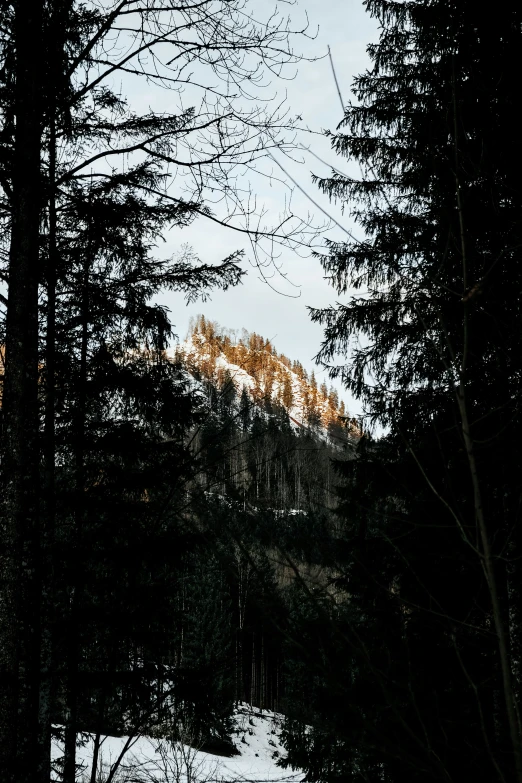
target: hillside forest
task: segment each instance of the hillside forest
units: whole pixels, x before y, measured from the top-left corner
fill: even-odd
[[[372,66],[356,76],[348,98],[330,55],[340,124],[326,133],[337,167],[297,187],[326,195],[352,222],[323,235],[310,217],[266,212],[245,182],[255,171],[275,185],[272,154],[297,158],[300,119],[266,93],[294,74],[308,27],[295,27],[284,3],[272,10],[243,0],[14,0],[0,4],[0,261],[1,424],[0,624],[0,776],[4,783],[76,783],[78,751],[91,737],[94,757],[89,783],[98,783],[96,761],[105,737],[187,739],[198,749],[230,756],[239,752],[233,719],[241,702],[282,715],[280,778],[297,769],[309,783],[522,783],[522,538],[521,534],[522,234],[521,158],[515,120],[519,104],[522,5],[510,0],[493,8],[468,0],[365,0],[364,7],[379,25],[378,40],[367,47]],[[332,306],[310,309],[311,320],[323,328],[314,370],[283,354],[248,324],[216,323],[204,315],[208,295],[243,284],[249,259],[265,277],[283,256],[309,252],[332,289]],[[200,258],[182,239],[192,225],[233,232],[238,248],[224,257]],[[176,316],[160,303],[166,291],[202,305],[184,340],[175,335]],[[355,419],[338,390],[359,401],[364,415]],[[350,26],[349,6],[337,5],[340,26]]]

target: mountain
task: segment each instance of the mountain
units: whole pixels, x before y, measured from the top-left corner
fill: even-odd
[[[251,402],[259,408],[277,408],[285,410],[295,428],[306,428],[335,444],[348,440],[361,438],[362,432],[359,423],[347,413],[344,402],[339,400],[338,392],[324,383],[318,385],[314,371],[308,372],[298,360],[292,360],[277,351],[270,341],[255,333],[226,329],[200,315],[191,324],[187,338],[175,348],[173,356],[184,365],[194,377],[211,383],[225,395],[232,389],[238,394],[246,394]]]

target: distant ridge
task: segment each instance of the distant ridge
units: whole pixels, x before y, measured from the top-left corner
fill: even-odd
[[[330,435],[337,441],[341,428],[345,435],[355,438],[361,437],[362,431],[357,420],[348,414],[343,401],[339,400],[337,391],[323,383],[318,385],[313,371],[309,374],[299,361],[290,359],[277,351],[270,341],[255,333],[226,329],[200,315],[191,322],[186,340],[176,347],[174,356],[184,364],[190,372],[215,383],[220,390],[232,382],[238,393],[246,393],[254,403],[276,405],[285,409],[291,421],[298,428],[306,427]]]

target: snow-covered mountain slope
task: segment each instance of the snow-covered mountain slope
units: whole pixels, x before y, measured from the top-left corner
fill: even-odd
[[[192,325],[186,340],[178,345],[171,355],[181,361],[188,369],[204,379],[212,381],[220,390],[225,390],[232,384],[238,396],[246,393],[251,401],[258,405],[269,403],[285,408],[295,428],[313,427],[319,435],[326,434],[334,428],[341,428],[348,436],[358,438],[362,433],[357,421],[349,416],[335,389],[327,387],[325,383],[318,385],[313,371],[309,374],[298,360],[293,361],[278,353],[272,344],[257,334],[250,334],[245,330],[239,335],[199,316]]]
[[[96,783],[104,783],[113,772],[112,780],[116,783],[240,783],[296,783],[303,779],[303,772],[284,770],[277,766],[277,761],[285,754],[279,740],[282,716],[241,703],[234,714],[236,728],[233,739],[239,755],[226,758],[203,752],[187,745],[167,743],[163,740],[146,736],[130,737],[102,737],[97,768]],[[78,773],[77,780],[86,783],[91,781],[94,737],[84,734],[85,744],[77,752]],[[56,742],[53,747],[53,760],[59,759],[62,749]]]

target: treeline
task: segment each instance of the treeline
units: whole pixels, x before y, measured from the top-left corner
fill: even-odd
[[[325,382],[318,384],[313,369],[309,375],[299,360],[292,360],[277,351],[270,341],[255,333],[240,332],[225,329],[201,315],[191,322],[186,343],[178,347],[176,357],[198,374],[222,387],[225,382],[233,384],[239,393],[245,384],[252,399],[256,402],[262,402],[284,408],[301,425],[323,429],[341,440],[347,436],[360,437],[361,431],[359,423],[348,415],[344,404],[333,385],[329,389]]]
[[[208,392],[214,398],[218,412],[209,416],[193,435],[191,447],[195,454],[201,454],[203,469],[197,481],[210,491],[226,495],[256,508],[270,508],[282,512],[312,508],[320,510],[333,508],[335,481],[331,461],[333,455],[337,453],[334,447],[323,442],[312,432],[293,426],[285,409],[276,406],[253,404],[245,391],[239,396],[235,394],[233,385],[225,380],[225,387],[207,387]]]

